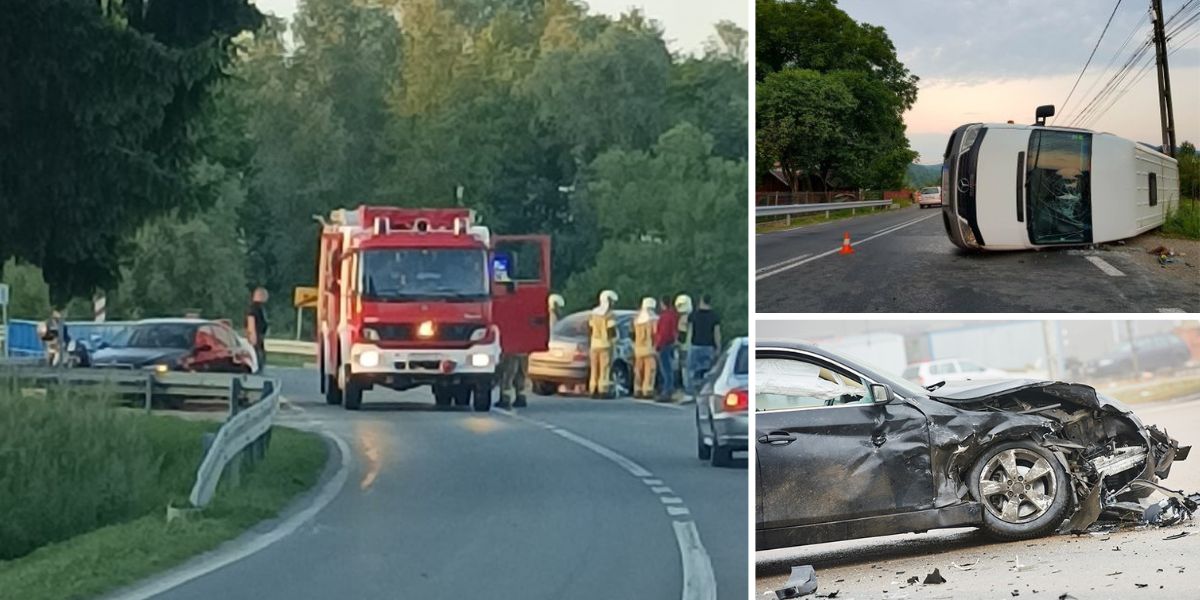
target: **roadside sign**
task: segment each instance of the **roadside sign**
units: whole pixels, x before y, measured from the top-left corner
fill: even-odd
[[[8,305],[9,301],[9,284],[0,283],[0,306]]]
[[[7,308],[9,301],[9,288],[8,284],[0,283],[0,357],[7,358],[9,353],[8,342],[8,315]]]
[[[317,288],[313,287],[296,287],[294,291],[294,306],[297,308],[316,308],[318,303],[319,296]]]

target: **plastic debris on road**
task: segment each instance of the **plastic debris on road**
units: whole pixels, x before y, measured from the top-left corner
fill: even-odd
[[[946,583],[947,580],[941,575],[939,569],[935,568],[931,573],[926,576],[923,582],[925,584],[939,584]]]
[[[790,599],[812,594],[817,590],[817,578],[812,565],[792,566],[791,574],[789,578],[785,583],[783,587],[775,591],[776,599]]]

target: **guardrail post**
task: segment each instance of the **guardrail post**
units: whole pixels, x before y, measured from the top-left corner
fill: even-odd
[[[153,394],[154,376],[153,372],[147,372],[144,395],[145,412],[148,414],[152,412],[152,402]]]

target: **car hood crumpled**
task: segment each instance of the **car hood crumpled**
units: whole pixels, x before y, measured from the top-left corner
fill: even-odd
[[[1013,379],[997,381],[981,382],[977,385],[958,385],[940,388],[930,393],[930,398],[951,404],[982,402],[994,397],[1008,395],[1025,390],[1035,390],[1053,397],[1084,407],[1115,412],[1122,414],[1132,414],[1132,409],[1118,400],[1099,393],[1092,387],[1084,384],[1028,379]]]

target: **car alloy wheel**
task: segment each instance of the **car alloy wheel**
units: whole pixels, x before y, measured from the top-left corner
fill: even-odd
[[[979,491],[985,507],[991,514],[1005,522],[1015,524],[1027,523],[1044,515],[1053,506],[1058,487],[1054,469],[1046,458],[1025,448],[1009,448],[998,453],[985,464],[979,475]]]

